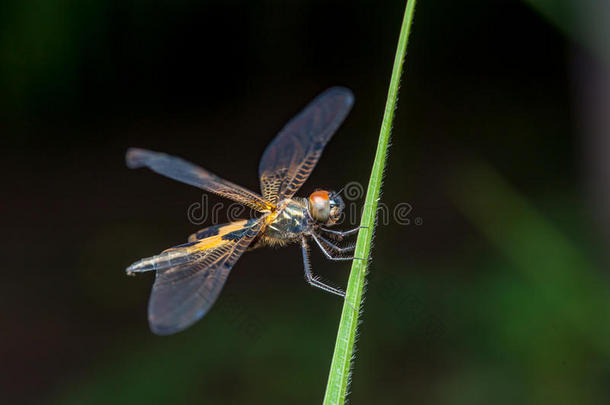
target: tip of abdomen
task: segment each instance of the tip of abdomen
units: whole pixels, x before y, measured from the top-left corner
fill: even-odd
[[[128,267],[126,270],[127,275],[133,276],[135,273],[146,272],[155,270],[155,266],[152,260],[148,259],[142,259],[138,261],[137,261]]]

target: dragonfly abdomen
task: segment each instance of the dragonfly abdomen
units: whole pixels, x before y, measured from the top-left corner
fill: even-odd
[[[154,271],[160,271],[192,261],[192,252],[190,252],[186,249],[182,249],[180,247],[167,250],[160,254],[147,258],[142,259],[134,263],[125,270],[128,275],[133,275],[134,273]]]

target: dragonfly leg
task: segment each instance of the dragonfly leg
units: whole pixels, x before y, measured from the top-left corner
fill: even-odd
[[[351,256],[347,257],[337,256],[333,256],[324,245],[323,245],[318,236],[313,233],[310,234],[314,240],[320,248],[324,254],[329,260],[338,261],[359,260],[364,260],[364,259]]]
[[[354,251],[355,247],[355,245],[348,246],[343,248],[336,245],[327,239],[318,234],[315,236],[322,242],[330,249],[339,253],[342,253]]]
[[[342,290],[328,285],[324,283],[314,276],[311,271],[311,267],[309,259],[309,247],[306,238],[302,238],[302,243],[301,241],[302,248],[303,260],[305,272],[305,278],[308,283],[312,286],[321,289],[325,291],[345,298],[345,292]]]
[[[343,237],[351,235],[357,232],[362,228],[368,228],[366,227],[356,227],[356,228],[345,231],[339,231],[328,229],[329,228],[320,227],[319,229],[330,234],[340,237]]]

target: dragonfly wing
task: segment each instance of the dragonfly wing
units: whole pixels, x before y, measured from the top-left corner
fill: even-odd
[[[348,89],[340,87],[333,87],[320,94],[284,127],[267,148],[264,153],[259,166],[259,173],[262,192],[265,199],[274,204],[286,198],[291,198],[307,179],[318,161],[325,146],[344,120],[350,111],[354,101],[353,93]]]
[[[212,237],[221,237],[227,234],[232,232],[237,231],[245,227],[249,227],[253,225],[259,219],[244,220],[240,220],[225,224],[215,225],[204,228],[189,236],[188,242],[193,242],[205,239]]]
[[[156,270],[156,277],[149,302],[148,315],[151,330],[158,335],[168,335],[184,330],[203,317],[215,302],[233,266],[261,230],[261,218],[248,221],[223,235],[216,235],[167,250],[157,256],[137,262],[128,269],[128,273]]]
[[[136,148],[129,148],[126,154],[126,162],[129,168],[147,167],[155,172],[170,178],[205,190],[236,201],[260,212],[266,212],[271,210],[274,206],[265,200],[259,195],[233,183],[229,182],[200,167],[180,158],[157,152]]]

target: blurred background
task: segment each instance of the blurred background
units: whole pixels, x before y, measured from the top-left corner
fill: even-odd
[[[3,403],[123,404],[314,404],[322,401],[342,304],[338,298],[313,289],[304,282],[300,251],[296,246],[248,252],[236,265],[220,299],[208,316],[185,332],[158,338],[149,331],[145,312],[153,274],[127,278],[123,269],[134,261],[181,243],[200,227],[187,219],[188,206],[203,200],[201,191],[144,170],[128,170],[123,162],[126,147],[138,146],[182,156],[238,184],[258,190],[257,167],[262,151],[278,130],[314,96],[331,85],[346,85],[356,94],[356,107],[330,144],[301,195],[320,187],[338,189],[349,182],[368,183],[404,6],[404,1],[269,1],[10,0],[0,3],[0,114],[3,224],[2,315],[0,386]],[[388,221],[377,229],[350,396],[352,404],[605,404],[610,398],[610,301],[609,293],[610,187],[608,4],[600,1],[421,1],[417,4],[382,197],[391,213],[401,202],[410,206],[405,222]],[[350,264],[329,262],[314,251],[314,270],[335,285],[346,285]],[[222,201],[209,195],[209,205]]]

